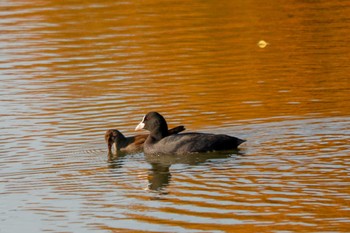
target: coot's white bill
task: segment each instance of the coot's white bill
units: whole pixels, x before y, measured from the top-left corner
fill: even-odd
[[[139,123],[135,129],[135,131],[137,131],[143,129],[145,125],[144,121],[145,115],[140,123]]]

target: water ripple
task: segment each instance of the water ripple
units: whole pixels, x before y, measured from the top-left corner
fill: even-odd
[[[1,230],[8,232],[26,231],[31,232],[51,231],[56,232],[195,232],[345,232],[349,231],[350,140],[348,59],[349,9],[343,1],[328,1],[273,4],[227,2],[222,4],[200,1],[134,2],[130,1],[72,2],[45,2],[5,1],[0,6],[0,49],[0,111],[1,130],[0,139],[0,214]],[[248,140],[239,151],[228,154],[210,154],[188,157],[151,157],[141,153],[108,158],[103,136],[106,129],[117,128],[127,135],[135,135],[133,130],[144,114],[152,110],[162,111],[171,126],[185,125],[188,131],[202,131],[234,135]],[[262,49],[256,43],[265,39],[269,45]]]

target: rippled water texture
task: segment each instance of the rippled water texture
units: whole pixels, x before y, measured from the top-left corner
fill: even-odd
[[[350,39],[350,4],[346,1],[211,1],[110,1],[73,1],[1,0],[0,6],[0,232],[279,232],[350,232],[350,81],[349,77]],[[239,150],[231,153],[207,154],[188,157],[150,157],[141,153],[108,158],[103,136],[106,129],[117,128],[128,136],[134,134],[133,130],[147,111],[159,111],[166,117],[170,126],[185,125],[188,131],[196,131],[231,134],[248,140]]]

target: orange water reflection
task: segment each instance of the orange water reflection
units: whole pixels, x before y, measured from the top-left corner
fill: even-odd
[[[134,231],[214,231],[229,232],[233,229],[240,232],[317,231],[349,232],[349,119],[350,106],[349,57],[349,4],[343,1],[284,2],[232,1],[108,1],[3,1],[0,5],[1,50],[0,59],[1,91],[0,118],[4,124],[0,138],[1,152],[5,155],[0,163],[0,172],[5,181],[0,180],[6,205],[0,203],[0,220],[9,232],[13,223],[6,213],[9,209],[25,219],[28,213],[40,219],[32,225],[44,226],[40,230],[67,231],[67,226],[80,226],[83,230]],[[211,158],[193,162],[169,162],[166,166],[148,161],[140,154],[107,161],[103,136],[106,129],[117,128],[130,135],[142,116],[150,110],[162,112],[172,126],[183,124],[187,129],[228,133],[248,140],[240,154],[227,155],[223,158]],[[268,43],[263,49],[257,45],[262,39]],[[94,223],[85,220],[94,219]]]
[[[347,18],[348,11],[335,4],[326,3],[316,4],[265,5],[241,2],[216,4],[209,2],[194,3],[190,8],[186,2],[160,4],[156,1],[146,3],[136,2],[113,3],[108,1],[99,3],[74,1],[62,2],[52,1],[48,3],[39,2],[34,9],[23,14],[18,6],[8,9],[18,13],[13,15],[27,20],[18,22],[15,28],[24,35],[19,39],[24,42],[21,50],[15,50],[21,65],[15,65],[11,72],[27,76],[31,80],[42,80],[47,83],[47,87],[56,87],[48,90],[53,97],[64,95],[61,102],[67,99],[96,98],[103,99],[109,96],[124,103],[96,107],[103,108],[114,108],[132,115],[140,115],[152,109],[156,109],[176,119],[178,115],[189,112],[190,117],[204,118],[202,114],[216,114],[205,121],[195,119],[190,123],[196,127],[202,127],[208,124],[217,125],[244,119],[264,118],[275,116],[315,114],[330,115],[347,115],[350,109],[349,93],[348,62],[344,55],[350,52],[345,40],[348,30],[341,18]],[[258,48],[257,43],[262,38],[270,43],[265,49]],[[61,108],[52,110],[59,112],[66,111],[65,104]],[[73,108],[84,108],[85,102]],[[27,27],[28,31],[22,29],[23,25]],[[37,94],[38,90],[33,90],[32,94]],[[45,86],[41,92],[48,91]],[[335,14],[339,20],[333,19]],[[322,17],[319,23],[319,13]]]

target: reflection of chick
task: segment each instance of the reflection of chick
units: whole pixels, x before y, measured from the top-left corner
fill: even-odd
[[[135,152],[142,151],[144,142],[147,138],[148,136],[147,134],[143,135],[138,135],[129,137],[125,137],[121,132],[115,129],[111,129],[106,131],[105,136],[105,140],[108,146],[108,153],[111,154],[112,152],[112,146],[114,145],[115,154],[119,151],[130,153]],[[176,134],[185,130],[185,126],[179,126],[169,130],[168,133],[169,135],[174,134]]]

